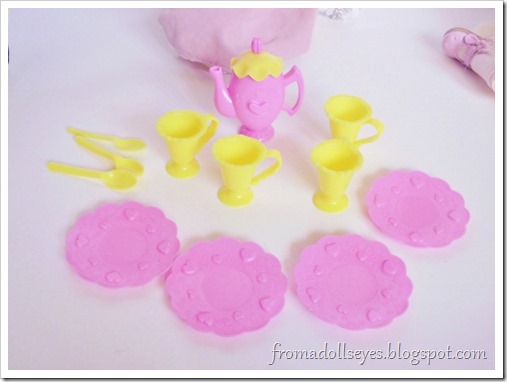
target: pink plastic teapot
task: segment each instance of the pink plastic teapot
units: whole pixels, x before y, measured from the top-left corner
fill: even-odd
[[[298,68],[294,65],[287,74],[282,74],[283,66],[283,59],[262,50],[262,41],[258,38],[253,38],[251,45],[251,51],[231,59],[232,78],[227,89],[221,67],[215,65],[209,69],[215,83],[215,105],[221,114],[228,117],[237,117],[242,123],[239,133],[262,141],[271,139],[275,133],[271,124],[282,110],[286,111],[289,115],[293,115],[300,108],[304,94],[303,78]],[[295,104],[291,107],[284,103],[285,97],[285,88],[293,82],[296,82],[298,87],[298,97]]]

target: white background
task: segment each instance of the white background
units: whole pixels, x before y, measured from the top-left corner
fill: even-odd
[[[195,178],[184,180],[168,177],[164,168],[169,153],[154,127],[158,117],[171,110],[188,109],[216,114],[222,124],[215,138],[235,134],[239,121],[220,116],[213,103],[213,83],[205,68],[182,60],[175,56],[157,20],[160,9],[8,9],[10,62],[8,69],[8,255],[8,302],[8,368],[12,370],[140,369],[167,370],[301,369],[344,370],[386,370],[493,369],[495,365],[495,118],[495,94],[482,80],[443,53],[440,40],[445,31],[456,26],[471,28],[494,19],[494,9],[362,9],[355,18],[344,23],[318,16],[309,52],[285,62],[286,70],[296,64],[305,76],[306,94],[302,109],[292,117],[282,113],[275,123],[276,137],[266,145],[281,151],[284,163],[280,172],[255,188],[255,201],[248,207],[233,210],[221,204],[215,194],[222,181],[209,144],[197,156],[202,168]],[[110,290],[82,280],[65,261],[64,237],[80,215],[104,203],[132,200],[158,207],[178,225],[182,252],[200,240],[210,240],[222,235],[254,241],[279,258],[290,281],[284,309],[262,330],[229,338],[194,331],[170,310],[161,279],[136,289]],[[323,322],[313,315],[297,300],[292,273],[301,251],[325,234],[357,233],[370,240],[379,240],[404,261],[414,287],[407,312],[382,329],[351,331]],[[464,236],[443,249],[421,249],[410,247],[383,235],[368,218],[363,200],[373,180],[395,169],[419,170],[443,179],[464,196],[471,218]],[[350,207],[341,214],[324,214],[314,207],[311,199],[316,187],[316,172],[309,159],[310,148],[329,137],[328,123],[322,107],[328,97],[342,93],[360,96],[372,105],[375,117],[385,122],[385,133],[377,142],[361,147],[366,162],[349,187]],[[106,169],[109,163],[79,147],[64,129],[69,125],[93,131],[144,139],[148,149],[134,155],[145,165],[145,174],[130,192],[114,192],[97,181],[51,173],[44,168],[47,161],[54,160],[91,168]],[[278,360],[270,367],[274,342],[286,350],[319,350],[344,342],[353,350],[386,350],[389,342],[408,350],[485,350],[487,360],[438,360],[413,366],[409,360],[336,360]]]

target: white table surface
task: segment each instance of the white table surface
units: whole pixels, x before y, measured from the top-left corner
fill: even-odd
[[[8,10],[10,61],[8,71],[8,254],[8,301],[8,370],[161,370],[164,376],[178,375],[171,370],[266,370],[267,375],[280,370],[327,370],[339,377],[344,370],[479,370],[502,369],[495,359],[495,263],[495,95],[481,79],[444,55],[440,45],[443,32],[454,26],[472,28],[485,21],[494,21],[495,9],[362,9],[355,18],[344,23],[318,16],[310,50],[304,55],[285,61],[286,68],[296,64],[305,76],[306,90],[305,102],[296,116],[281,115],[275,122],[276,136],[266,145],[281,151],[284,162],[280,172],[256,187],[254,203],[238,210],[221,205],[215,194],[221,183],[218,167],[212,158],[210,143],[198,155],[202,171],[193,179],[178,180],[165,174],[166,146],[155,130],[156,118],[171,110],[188,109],[216,114],[221,123],[216,138],[237,133],[238,120],[222,117],[213,106],[213,83],[205,68],[179,59],[171,49],[157,20],[161,9],[12,9]],[[264,329],[228,338],[192,330],[170,310],[161,279],[138,288],[110,290],[82,280],[65,261],[65,236],[80,215],[105,203],[132,200],[158,207],[177,224],[182,253],[196,242],[226,236],[255,242],[278,257],[290,281],[284,308]],[[297,299],[292,272],[303,248],[325,235],[355,233],[383,243],[404,261],[414,286],[408,310],[385,328],[351,331],[323,322],[309,312]],[[414,248],[387,237],[370,222],[363,201],[373,179],[397,169],[418,170],[443,179],[463,195],[471,217],[465,236],[438,250]],[[341,93],[361,96],[373,106],[374,115],[385,123],[385,133],[377,142],[361,148],[366,161],[349,186],[351,206],[341,214],[324,214],[312,205],[312,195],[316,188],[316,172],[309,159],[310,148],[329,137],[328,123],[322,107],[328,97]],[[147,149],[135,155],[145,164],[145,174],[133,190],[115,193],[97,181],[51,173],[44,166],[50,160],[105,170],[109,164],[78,146],[64,128],[70,125],[97,132],[140,138],[147,142]],[[349,350],[386,350],[389,342],[406,350],[484,350],[488,359],[474,360],[441,359],[412,365],[410,359],[366,360],[278,360],[271,366],[273,345],[278,341],[285,350],[319,350],[345,343]],[[287,375],[305,376],[304,371]],[[497,97],[503,93],[498,82]],[[7,138],[3,125],[2,140]]]

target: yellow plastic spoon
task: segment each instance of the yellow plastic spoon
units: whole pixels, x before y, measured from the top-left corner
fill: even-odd
[[[132,172],[122,169],[115,169],[107,171],[101,171],[78,167],[56,162],[47,162],[47,168],[51,171],[63,174],[100,179],[105,185],[112,189],[119,190],[124,190],[133,187],[137,182],[137,177]]]
[[[138,139],[130,138],[121,138],[110,135],[89,132],[72,127],[67,127],[67,131],[71,134],[77,136],[81,136],[90,138],[94,139],[111,141],[115,147],[121,150],[125,150],[130,151],[142,149],[146,146],[144,142]]]
[[[142,175],[144,171],[142,164],[136,160],[118,155],[111,152],[81,136],[75,136],[76,142],[83,147],[99,155],[107,158],[113,161],[116,168],[124,169],[129,171],[138,176]]]

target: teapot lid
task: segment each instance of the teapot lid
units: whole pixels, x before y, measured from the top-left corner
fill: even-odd
[[[247,52],[240,56],[231,59],[231,68],[238,78],[242,78],[248,75],[257,81],[262,81],[268,76],[278,77],[281,73],[283,69],[283,62],[282,58],[271,54],[268,52],[262,51],[262,43],[260,38],[253,38],[251,45],[251,51]]]

